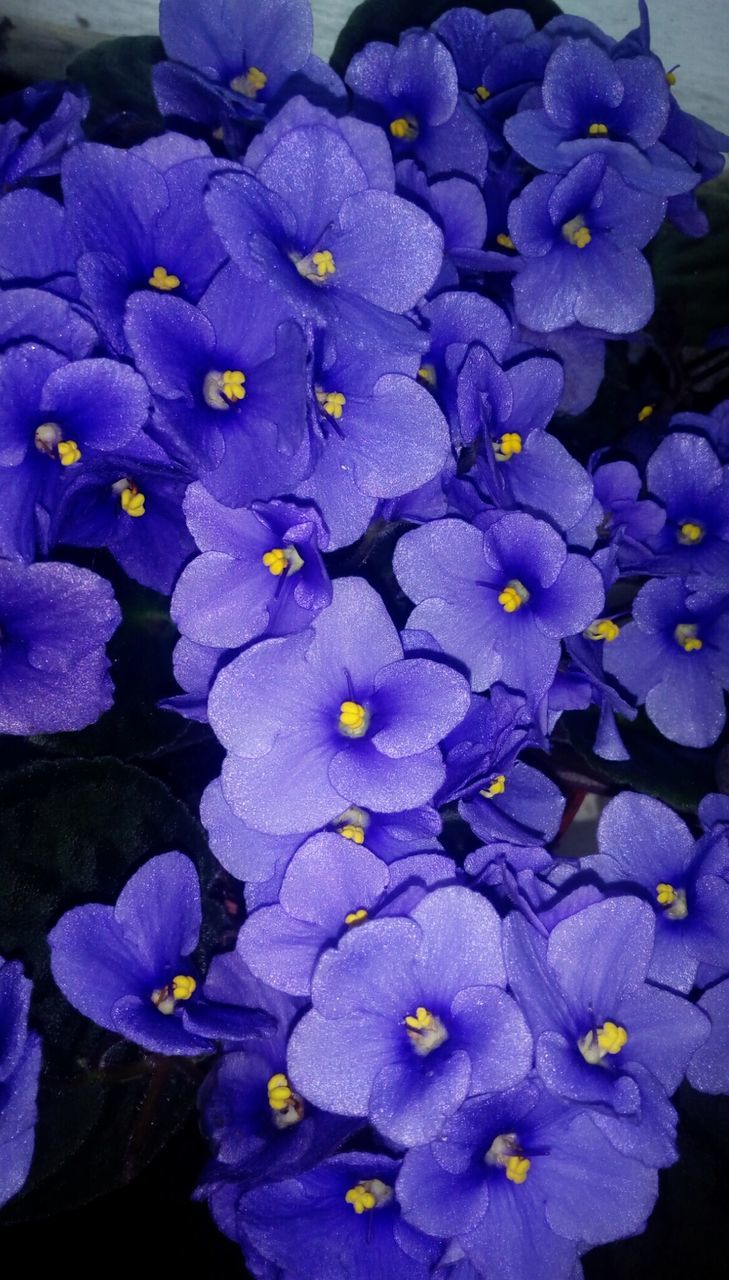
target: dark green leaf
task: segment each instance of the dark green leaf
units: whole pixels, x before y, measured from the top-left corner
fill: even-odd
[[[68,67],[68,77],[85,85],[91,95],[91,109],[85,125],[91,137],[95,137],[98,129],[111,117],[127,115],[141,132],[160,132],[164,126],[152,92],[151,67],[164,58],[164,49],[160,40],[151,36],[134,36],[105,41],[78,55]],[[133,136],[128,141],[139,140]]]
[[[666,309],[674,314],[681,326],[685,346],[702,347],[712,332],[729,326],[729,177],[722,175],[700,188],[697,193],[698,203],[709,218],[710,234],[698,239],[687,237],[670,224],[665,224],[653,244],[651,252],[651,264],[656,286],[658,309]]]

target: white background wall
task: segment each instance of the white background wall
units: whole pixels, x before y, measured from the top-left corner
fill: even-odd
[[[719,127],[729,131],[729,0],[653,0],[650,4],[654,48],[668,67],[680,64],[677,93],[683,106]],[[0,15],[44,22],[67,27],[81,26],[106,34],[146,34],[157,30],[157,0],[0,0]],[[610,35],[619,36],[637,23],[637,0],[563,0],[563,9],[597,21]],[[354,6],[351,0],[313,0],[316,32],[316,51],[323,57],[329,57],[337,33]]]

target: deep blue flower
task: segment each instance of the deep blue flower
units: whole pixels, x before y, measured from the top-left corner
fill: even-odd
[[[82,123],[88,109],[88,95],[82,87],[61,81],[41,82],[0,99],[0,190],[58,173],[63,153],[83,138]]]
[[[655,555],[645,562],[648,572],[686,575],[692,572],[707,577],[706,587],[710,589],[729,588],[729,466],[722,466],[711,444],[705,437],[675,430],[661,442],[649,460],[646,469],[646,483],[650,494],[662,504],[666,512],[666,521],[650,544]]]

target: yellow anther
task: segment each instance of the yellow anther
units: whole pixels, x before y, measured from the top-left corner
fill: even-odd
[[[677,533],[677,539],[680,544],[686,546],[695,545],[701,542],[705,534],[705,530],[702,524],[696,521],[689,520],[681,523]]]
[[[164,292],[171,291],[179,287],[181,282],[179,276],[167,272],[166,268],[162,266],[156,266],[148,280],[148,284],[154,288]]]
[[[121,490],[120,497],[121,505],[124,512],[131,517],[142,517],[145,513],[145,495],[141,492],[133,484]]]
[[[479,794],[485,798],[490,799],[497,795],[504,793],[506,786],[506,778],[504,774],[500,774],[495,777],[486,789],[481,790]]]
[[[509,234],[501,232],[496,237],[496,242],[501,247],[513,251],[516,247]]]
[[[588,131],[590,136],[606,136],[608,133],[608,125],[598,122],[590,124]]]
[[[672,88],[677,82],[677,78],[674,71],[670,70],[666,73],[665,77],[667,84]]]
[[[652,404],[645,404],[640,410],[637,416],[638,422],[643,422],[652,416],[655,410],[655,406]]]
[[[674,631],[674,638],[681,648],[687,653],[699,651],[703,648],[703,641],[699,638],[697,625],[684,623],[677,626]]]
[[[508,1158],[506,1162],[505,1169],[506,1176],[508,1180],[519,1185],[523,1184],[526,1180],[531,1165],[531,1161],[525,1157],[514,1155]]]
[[[671,906],[676,900],[678,895],[674,887],[670,883],[661,882],[656,885],[656,895],[659,905],[664,906]]]
[[[315,252],[312,256],[312,261],[316,269],[317,275],[321,278],[334,274],[335,270],[335,265],[332,253],[328,250]]]
[[[267,1090],[269,1107],[275,1111],[283,1111],[292,1102],[293,1094],[287,1076],[282,1073],[276,1073],[268,1081]]]
[[[418,378],[432,387],[436,387],[437,383],[437,376],[435,366],[431,363],[424,363],[418,370]]]
[[[70,466],[77,462],[82,456],[81,451],[74,440],[71,440],[58,442],[58,456],[60,461],[63,466]]]
[[[364,736],[369,724],[369,715],[366,709],[362,704],[350,700],[346,700],[340,704],[340,712],[338,722],[338,729],[347,736],[356,738]]]
[[[404,1020],[406,1025],[411,1029],[420,1031],[432,1027],[434,1020],[434,1015],[423,1006],[417,1007],[415,1015],[407,1015]]]
[[[587,638],[597,641],[603,641],[609,644],[616,639],[620,632],[619,626],[611,620],[606,618],[600,618],[591,623],[584,633]]]
[[[234,91],[247,98],[254,99],[265,86],[268,79],[267,75],[257,67],[251,67],[245,74],[234,77],[230,83],[230,88]]]
[[[365,921],[368,917],[368,913],[366,909],[361,908],[346,914],[344,923],[349,927],[357,926]]]
[[[491,95],[491,91],[483,85],[479,85],[474,91],[475,97],[482,102],[487,101]]]
[[[175,1000],[186,1001],[192,996],[197,986],[196,980],[190,975],[181,975],[174,976],[172,983],[172,993]]]
[[[503,589],[498,596],[498,600],[505,612],[510,614],[515,612],[523,606],[530,598],[530,593],[519,580],[511,580]]]
[[[523,444],[521,435],[517,432],[506,432],[498,439],[493,442],[494,454],[497,461],[506,461],[522,452]]]
[[[621,1051],[628,1040],[628,1034],[625,1028],[611,1021],[606,1021],[597,1031],[597,1041],[600,1048],[606,1054],[614,1055]]]
[[[262,561],[265,566],[273,576],[279,576],[284,573],[287,567],[287,562],[285,550],[281,548],[275,548],[266,552],[262,557]]]
[[[392,1188],[378,1179],[368,1179],[362,1181],[347,1191],[345,1195],[345,1202],[351,1205],[357,1214],[372,1210],[389,1201],[393,1194]]]
[[[246,389],[245,387],[246,377],[245,373],[240,370],[225,370],[222,375],[222,385],[221,389],[224,397],[231,402],[239,401],[246,397]]]
[[[418,1056],[426,1056],[448,1039],[448,1033],[441,1019],[423,1006],[418,1006],[414,1015],[407,1015],[403,1020],[409,1038]]]
[[[316,392],[316,397],[324,412],[337,420],[341,419],[343,414],[343,408],[346,403],[346,396],[340,392],[328,392],[318,389]]]
[[[581,215],[578,215],[562,225],[562,235],[568,242],[579,249],[584,249],[591,241],[591,235]]]
[[[346,839],[350,840],[356,844],[360,845],[364,844],[365,838],[365,833],[362,826],[351,823],[346,823],[338,829],[339,834]]]
[[[411,141],[416,139],[419,134],[419,126],[417,120],[411,116],[395,118],[389,126],[392,136],[398,139]]]

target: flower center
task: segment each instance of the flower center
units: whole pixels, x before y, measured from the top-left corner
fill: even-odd
[[[184,1002],[192,996],[197,986],[196,980],[191,975],[176,975],[171,982],[160,988],[155,989],[151,995],[151,1000],[161,1014],[168,1015],[173,1014],[178,1002]]]
[[[328,250],[321,250],[305,256],[292,258],[299,274],[310,282],[321,285],[326,283],[328,277],[335,274],[336,268],[332,253]]]
[[[497,440],[493,441],[493,447],[496,460],[500,462],[508,460],[513,456],[521,453],[523,445],[521,435],[516,432],[509,432],[504,434]]]
[[[256,67],[251,67],[244,73],[233,78],[230,82],[230,88],[246,98],[255,99],[257,95],[266,85],[268,78],[264,72]]]
[[[76,441],[70,440],[63,440],[62,431],[58,424],[48,421],[37,428],[34,435],[34,443],[39,452],[45,453],[49,457],[57,457],[62,466],[68,466],[78,462],[82,455]]]
[[[282,1073],[277,1073],[270,1077],[267,1086],[268,1104],[273,1114],[273,1122],[277,1129],[284,1129],[299,1123],[305,1112],[305,1105],[302,1098],[291,1088],[287,1076]]]
[[[685,889],[677,889],[668,882],[659,882],[656,887],[656,897],[659,905],[663,907],[665,915],[672,920],[679,920],[684,919],[688,916],[687,897]]]
[[[506,613],[513,613],[520,609],[530,599],[530,594],[526,587],[518,580],[510,580],[502,590],[498,596],[498,601]]]
[[[240,370],[231,370],[221,371],[211,370],[205,377],[203,385],[203,398],[208,407],[218,410],[227,410],[234,404],[244,399],[247,393],[245,385],[246,381],[246,374]]]
[[[179,287],[181,282],[177,275],[168,273],[165,267],[157,265],[154,269],[152,274],[148,280],[148,284],[152,287],[164,292],[172,291]]]
[[[497,234],[496,238],[496,242],[500,247],[513,251],[516,247],[511,236],[506,233],[502,232]]]
[[[479,794],[483,797],[489,799],[497,795],[504,793],[506,786],[506,778],[504,774],[498,774],[492,781],[487,788],[480,791]]]
[[[678,645],[687,653],[699,651],[703,648],[703,641],[699,638],[697,625],[685,623],[677,625],[674,631],[674,637]]]
[[[435,1015],[423,1006],[418,1006],[414,1015],[409,1015],[404,1018],[407,1034],[418,1056],[426,1056],[442,1045],[448,1038],[448,1033],[442,1021]]]
[[[122,510],[131,517],[137,518],[144,515],[146,498],[135,483],[129,477],[124,477],[112,485],[112,491],[119,496]]]
[[[640,410],[637,416],[637,420],[642,423],[652,416],[655,410],[655,406],[647,402]]]
[[[491,97],[491,92],[485,85],[478,85],[474,91],[474,95],[481,103],[486,101]]]
[[[701,523],[695,520],[688,520],[681,522],[677,531],[677,539],[680,544],[684,546],[690,546],[695,545],[701,542],[705,535],[705,528]]]
[[[365,922],[368,917],[368,911],[362,907],[346,914],[344,922],[347,927],[355,927]]]
[[[281,577],[285,572],[289,575],[295,574],[303,567],[304,561],[294,546],[289,546],[285,548],[273,548],[262,555],[262,562],[272,576]]]
[[[607,1055],[617,1055],[623,1048],[629,1039],[627,1029],[609,1020],[595,1030],[591,1030],[578,1040],[578,1047],[585,1061],[592,1065],[600,1064]]]
[[[588,130],[588,134],[593,137],[598,136],[608,136],[608,126],[604,123],[596,122],[590,124]]]
[[[354,738],[360,738],[364,736],[369,726],[370,717],[366,708],[360,703],[346,699],[340,705],[338,724],[339,731],[346,736]]]
[[[389,127],[391,135],[396,139],[412,141],[418,138],[419,134],[419,124],[415,117],[409,115],[397,118],[391,121]]]
[[[343,413],[343,408],[346,403],[346,396],[340,392],[326,392],[319,387],[315,392],[317,400],[323,411],[336,420],[341,420]]]
[[[437,387],[437,376],[434,364],[426,362],[422,364],[418,370],[418,378],[433,388]]]
[[[507,1179],[519,1186],[525,1182],[532,1162],[524,1156],[515,1133],[509,1133],[496,1136],[484,1158],[487,1164],[503,1168]]]
[[[562,235],[568,242],[579,249],[584,249],[591,241],[591,234],[583,219],[582,215],[578,215],[562,225]]]
[[[611,620],[606,618],[602,618],[594,620],[583,634],[589,639],[597,641],[601,640],[610,643],[616,639],[620,632],[618,625]]]
[[[379,1179],[364,1180],[348,1190],[345,1195],[345,1202],[352,1206],[356,1214],[360,1215],[368,1211],[374,1210],[392,1199],[393,1189]]]

